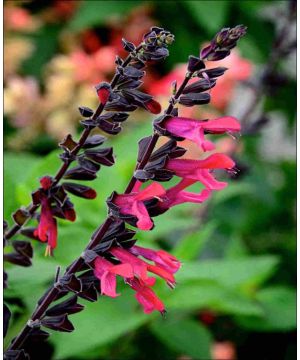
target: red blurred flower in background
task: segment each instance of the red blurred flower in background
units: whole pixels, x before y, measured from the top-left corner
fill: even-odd
[[[211,105],[220,111],[224,110],[229,103],[233,94],[233,92],[239,81],[244,81],[250,78],[253,70],[253,67],[250,61],[241,57],[238,50],[234,48],[231,52],[230,56],[220,61],[207,62],[207,69],[216,67],[217,66],[227,67],[228,69],[223,76],[218,79],[218,86],[211,89]],[[186,64],[178,64],[171,72],[159,80],[152,81],[148,89],[151,94],[157,96],[169,96],[171,88],[170,85],[175,79],[179,84],[184,80],[186,72]]]

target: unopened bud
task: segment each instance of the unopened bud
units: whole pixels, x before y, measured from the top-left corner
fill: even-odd
[[[96,86],[96,90],[98,95],[98,97],[101,103],[104,105],[106,104],[109,98],[111,91],[111,89],[110,84],[103,82]]]

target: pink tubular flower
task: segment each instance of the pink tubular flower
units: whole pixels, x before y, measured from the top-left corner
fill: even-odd
[[[180,117],[173,117],[168,119],[164,121],[164,125],[167,131],[173,135],[182,137],[189,140],[193,141],[204,151],[209,151],[214,149],[215,145],[211,142],[205,139],[205,133],[220,134],[240,131],[241,127],[236,118],[230,116],[227,116],[207,121],[200,121],[198,120]]]
[[[182,190],[196,182],[194,180],[186,179],[182,179],[178,184],[172,187],[166,191],[166,195],[162,199],[162,201],[158,203],[158,207],[164,209],[168,209],[173,206],[188,202],[193,203],[201,203],[205,201],[209,198],[211,194],[211,190],[204,189],[199,193],[195,193]]]
[[[33,235],[38,236],[38,238],[43,242],[49,243],[46,249],[45,255],[50,255],[57,244],[57,224],[56,220],[53,216],[51,209],[51,205],[50,202],[46,196],[41,196],[41,212],[39,224]]]
[[[133,273],[141,279],[149,284],[148,282],[149,278],[147,274],[147,263],[144,262],[123,248],[116,247],[112,249],[110,249],[110,253],[112,254],[119,260],[124,264],[130,264],[133,270]],[[150,277],[150,283],[153,284],[155,283],[153,281]]]
[[[143,190],[136,192],[134,188],[133,193],[117,195],[113,201],[115,205],[116,205],[120,208],[120,212],[123,214],[133,215],[137,217],[137,227],[143,230],[149,230],[153,227],[153,223],[151,219],[143,202],[144,201],[157,197],[159,197],[165,194],[165,189],[159,184],[154,182]],[[142,184],[140,182],[139,186]]]
[[[209,170],[216,169],[232,169],[235,165],[234,161],[226,155],[217,153],[210,156],[203,160],[179,159],[169,159],[166,168],[170,170],[175,172],[176,175],[185,179],[193,180],[194,182],[198,181],[202,183],[207,189],[212,190],[220,190],[227,186],[227,182],[220,182],[215,179]]]
[[[177,258],[167,252],[163,250],[155,250],[149,249],[135,245],[135,246],[131,247],[130,250],[134,255],[138,256],[142,256],[147,259],[152,261],[157,265],[172,273],[176,273],[179,269],[181,265],[181,264]]]
[[[131,265],[133,269],[134,274],[140,278],[144,282],[148,285],[152,286],[155,282],[155,278],[148,278],[147,271],[151,272],[159,276],[165,280],[170,287],[175,287],[175,279],[172,273],[163,267],[151,265],[140,259],[130,252],[122,248],[115,247],[109,251],[119,260],[123,263],[127,263]]]
[[[165,307],[163,303],[157,296],[152,289],[145,284],[142,280],[135,278],[127,281],[131,288],[136,291],[136,295],[135,296],[139,303],[143,306],[144,312],[144,313],[148,314],[154,311],[155,310],[157,310],[163,314],[165,313]]]
[[[159,266],[148,264],[147,265],[147,270],[157,275],[165,280],[166,282],[172,289],[175,288],[176,282],[173,274],[165,269]]]
[[[94,262],[94,274],[101,282],[101,294],[106,295],[112,297],[116,297],[120,295],[116,293],[116,275],[119,275],[125,278],[133,278],[133,270],[129,263],[115,265],[111,263],[107,260],[101,257],[97,257]]]

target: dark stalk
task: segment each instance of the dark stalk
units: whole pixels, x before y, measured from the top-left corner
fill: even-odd
[[[28,336],[31,329],[30,324],[34,321],[38,321],[46,311],[49,306],[55,299],[59,292],[60,284],[58,280],[52,287],[45,298],[37,307],[30,319],[23,329],[10,345],[8,350],[16,350],[20,348]],[[109,215],[101,226],[96,230],[95,234],[85,249],[85,251],[92,249],[99,244],[112,223],[114,222],[114,218]],[[141,163],[137,164],[136,169],[143,169],[149,160],[152,153],[159,138],[159,134],[154,133],[150,142],[142,157]],[[176,93],[170,100],[170,104],[165,112],[166,115],[170,115],[176,103],[176,101],[182,93],[186,85],[187,85],[193,74],[189,72]],[[67,269],[63,276],[73,274],[79,271],[84,262],[83,257],[78,257]],[[129,182],[125,191],[127,194],[131,192],[137,180],[133,176]],[[113,78],[112,85],[118,81]]]

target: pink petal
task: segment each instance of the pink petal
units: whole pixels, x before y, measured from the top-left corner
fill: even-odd
[[[112,297],[116,297],[120,295],[116,293],[116,275],[106,271],[101,278],[101,294],[106,295]]]
[[[152,277],[150,277],[148,278],[144,280],[143,280],[146,285],[149,286],[154,286],[154,285],[156,282],[156,278]]]
[[[131,265],[129,264],[118,264],[120,265],[115,265],[112,267],[111,267],[109,271],[112,273],[119,275],[125,278],[133,278],[134,274],[133,273],[133,269]]]
[[[209,169],[230,169],[234,167],[235,166],[235,162],[228,156],[224,154],[218,153],[211,155],[205,159],[201,161],[201,166],[198,166],[204,169],[204,168]]]
[[[136,181],[136,182],[132,190],[132,193],[136,193],[139,192],[140,189],[143,183],[140,181]]]
[[[202,124],[199,121],[192,119],[181,117],[175,117],[167,119],[164,123],[165,127],[169,132],[173,134],[181,137],[188,138],[192,135],[198,124]]]
[[[112,254],[123,263],[127,263],[131,265],[133,269],[134,274],[135,274],[144,280],[148,278],[147,273],[147,264],[140,259],[139,259],[128,251],[122,248],[118,248],[116,247],[110,250],[111,255]]]
[[[97,257],[94,261],[93,265],[94,269],[94,275],[100,280],[104,273],[105,272],[109,270],[109,269],[113,264],[110,263],[110,262],[103,258],[99,257]]]
[[[143,293],[138,292],[135,296],[137,300],[142,306],[145,314],[148,314],[154,311],[155,309],[155,307],[153,303],[146,297],[145,297]]]
[[[180,262],[174,256],[163,250],[154,250],[134,245],[130,250],[133,254],[142,256],[147,259],[155,262],[156,265],[159,265],[166,270],[172,273],[175,273],[180,267]]]
[[[165,307],[163,303],[157,296],[152,289],[148,288],[149,287],[144,287],[142,291],[137,293],[136,296],[137,299],[141,304],[144,308],[144,312],[146,313],[150,313],[155,310],[160,311],[158,312],[163,312],[165,311]]]
[[[227,116],[215,119],[205,122],[203,126],[205,130],[211,131],[215,133],[223,133],[227,131],[229,131],[236,132],[241,130],[241,126],[237,119],[234,117],[228,116]]]
[[[161,195],[165,194],[165,190],[163,187],[163,186],[156,182],[151,183],[151,184],[141,191],[136,195],[135,199],[140,201],[143,200],[147,200],[152,198],[156,196],[163,196]]]
[[[156,260],[156,263],[159,264],[170,272],[175,273],[178,271],[181,266],[181,264],[179,260],[175,257],[167,252],[163,250],[159,250],[157,253],[158,257]]]
[[[47,198],[46,197],[41,199],[41,212],[40,221],[36,231],[36,233],[41,241],[45,242],[47,241],[51,249],[55,248],[57,244],[57,224],[56,220],[53,216],[51,209],[51,207]]]
[[[52,221],[49,226],[48,235],[48,244],[53,250],[57,245],[57,224],[56,219],[52,218]]]
[[[143,202],[139,201],[135,201],[132,207],[132,214],[136,216],[138,218],[137,225],[137,226],[139,229],[147,231],[152,229],[153,227],[153,223]]]
[[[182,202],[201,203],[205,201],[209,198],[211,194],[211,190],[203,189],[199,194],[185,191],[183,191],[179,194],[182,201]]]
[[[182,191],[178,192],[174,197],[174,195],[170,197],[171,196],[167,195],[168,201],[166,201],[166,206],[169,207],[188,202],[195,203],[201,203],[207,200],[211,194],[211,190],[203,189],[199,194],[185,191]],[[161,205],[164,206],[164,203]]]
[[[221,182],[217,181],[209,171],[210,170],[203,169],[199,169],[198,172],[198,178],[201,183],[206,187],[211,190],[221,190],[227,186],[227,183],[225,182]]]
[[[215,149],[215,145],[211,142],[210,141],[205,139],[204,131],[203,127],[197,127],[199,128],[195,129],[193,133],[189,139],[195,142],[199,147],[201,149],[204,151],[210,151],[214,149]]]
[[[187,159],[169,159],[166,168],[175,172],[177,176],[181,176],[184,177],[192,173],[196,170],[199,165],[201,166],[201,162],[198,162],[201,160]]]
[[[147,267],[148,271],[149,271],[159,276],[163,279],[169,284],[173,287],[174,286],[176,282],[174,277],[172,273],[171,273],[165,269],[159,266],[155,266],[150,264],[149,263]]]

